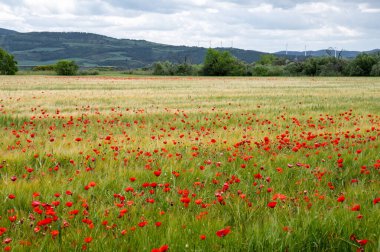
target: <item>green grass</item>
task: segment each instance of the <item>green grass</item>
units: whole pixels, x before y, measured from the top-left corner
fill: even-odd
[[[354,251],[362,247],[367,251],[379,251],[379,204],[374,204],[374,200],[380,197],[379,174],[380,160],[379,147],[380,125],[380,78],[173,78],[100,76],[92,77],[15,76],[0,78],[0,138],[0,227],[8,229],[0,237],[2,250],[9,246],[16,251],[81,251],[84,244],[89,251],[149,251],[167,244],[170,251]],[[56,220],[35,232],[38,222],[50,216],[56,216]],[[231,230],[225,237],[217,237],[216,232],[227,227]],[[88,245],[83,241],[86,237],[94,238]],[[269,202],[278,202],[274,208],[267,207]],[[38,209],[31,205],[36,201],[42,204]],[[340,195],[346,196],[343,202],[336,201]],[[52,230],[59,230],[59,235],[52,237]],[[360,245],[359,240],[368,240],[367,245]],[[357,212],[351,209],[356,205],[361,205]],[[18,216],[15,222],[9,221],[11,216]],[[275,196],[280,194],[287,197],[282,200]],[[153,172],[158,170],[162,171],[158,177]],[[206,235],[205,241],[200,239],[200,235]],[[73,202],[71,207],[66,206],[66,202]],[[77,215],[69,213],[78,209]],[[93,181],[95,186],[86,188]]]

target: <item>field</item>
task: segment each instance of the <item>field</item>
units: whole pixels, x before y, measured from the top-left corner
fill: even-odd
[[[284,251],[380,251],[380,78],[158,78],[20,76],[0,77],[0,223],[0,249],[7,251]]]

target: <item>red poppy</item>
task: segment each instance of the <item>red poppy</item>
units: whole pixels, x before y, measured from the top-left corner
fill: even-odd
[[[53,219],[51,218],[48,218],[44,219],[38,222],[37,225],[40,226],[48,225],[48,224],[52,223]]]
[[[166,245],[162,245],[159,249],[160,252],[164,252],[168,250],[169,248],[169,246],[165,244]]]
[[[230,227],[226,227],[226,228],[219,230],[216,232],[216,235],[220,237],[223,237],[230,233],[231,229],[230,231]]]
[[[277,204],[277,202],[273,201],[271,202],[269,202],[268,205],[269,208],[274,208]]]
[[[165,244],[166,245],[164,245],[159,248],[154,248],[150,251],[153,252],[164,252],[168,250],[169,248],[169,246]]]
[[[374,206],[375,205],[380,202],[380,198],[375,198],[373,201]]]
[[[154,170],[154,175],[158,177],[161,175],[161,170],[156,170],[155,172]]]
[[[354,205],[351,209],[351,211],[359,211],[360,210],[360,206],[361,205],[358,204]]]
[[[89,243],[94,239],[91,237],[86,237],[84,240],[85,243]]]
[[[147,225],[149,223],[147,221],[143,221],[138,224],[139,227],[143,227]]]
[[[51,232],[52,238],[54,239],[59,233],[59,231],[58,230],[54,230],[52,231]]]
[[[8,244],[12,242],[12,239],[10,238],[6,238],[3,240],[3,244]]]
[[[272,199],[275,200],[279,199],[283,201],[287,199],[288,198],[284,195],[279,193],[277,194],[275,194]]]
[[[366,245],[368,241],[367,239],[364,239],[360,240],[356,240],[356,242],[357,242],[362,246]]]
[[[345,201],[345,197],[342,195],[343,196],[339,196],[337,200],[339,202],[344,202]]]

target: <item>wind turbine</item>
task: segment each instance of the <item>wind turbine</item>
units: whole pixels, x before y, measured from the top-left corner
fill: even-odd
[[[286,43],[286,55],[288,55],[288,43]]]
[[[305,43],[305,58],[307,55],[307,45]]]

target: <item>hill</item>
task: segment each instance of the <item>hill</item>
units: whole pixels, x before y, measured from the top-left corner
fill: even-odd
[[[142,40],[118,39],[96,34],[75,32],[37,32],[21,33],[14,31],[4,29],[0,29],[0,47],[8,51],[14,55],[20,66],[30,66],[52,64],[61,59],[71,59],[76,61],[79,65],[87,67],[102,66],[108,66],[128,68],[135,68],[147,66],[157,61],[170,61],[174,63],[178,63],[189,62],[195,64],[202,63],[207,49],[199,47],[174,46],[155,43]],[[258,60],[263,52],[254,51],[231,48],[217,48],[217,50],[225,50],[230,51],[233,55],[242,60],[250,63]]]
[[[318,57],[329,56],[327,55],[335,56],[335,51],[330,49],[323,49],[325,50],[307,51],[306,54],[307,56]],[[304,58],[305,56],[305,52],[303,51],[287,51],[289,52],[284,51],[280,51],[273,54],[280,56],[296,57],[300,57]],[[341,51],[336,51],[337,56],[339,56],[339,55],[344,58],[354,58],[359,54],[363,52],[357,51],[353,51],[343,50]],[[366,53],[373,54],[371,53],[376,53],[380,51],[379,49],[373,49],[375,50],[367,51],[363,51]]]
[[[143,40],[122,39],[118,39],[92,33],[70,32],[36,32],[22,33],[6,29],[0,28],[0,47],[8,51],[14,55],[20,66],[32,66],[53,64],[59,60],[66,59],[74,60],[81,66],[87,67],[106,66],[125,68],[136,68],[148,66],[157,61],[169,61],[175,63],[181,63],[186,62],[194,64],[198,64],[203,62],[207,48],[182,46],[175,46],[156,43]],[[248,63],[254,62],[260,59],[261,55],[266,53],[257,51],[232,48],[215,48],[218,50],[225,50],[230,52],[239,59]],[[281,51],[273,54],[281,57],[304,59],[305,53],[301,51]],[[326,50],[320,50],[316,51],[307,51],[307,56],[326,56],[329,52],[332,56],[335,52]],[[356,51],[342,51],[341,56],[345,58],[353,58],[361,52]],[[368,51],[368,53],[379,52],[379,49]]]

